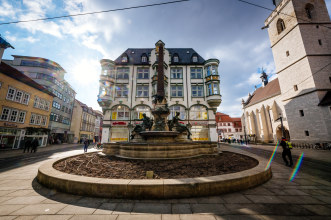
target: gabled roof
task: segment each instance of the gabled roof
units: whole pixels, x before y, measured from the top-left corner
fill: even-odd
[[[147,63],[141,63],[141,58],[143,54],[146,54],[148,59],[151,52],[154,48],[128,48],[125,52],[120,55],[115,61],[115,64],[120,65],[126,64],[129,65],[142,65]],[[178,65],[193,64],[198,64],[203,65],[205,61],[194,49],[190,48],[164,48],[169,51],[171,58],[172,58],[174,54],[178,54],[179,58],[179,62],[177,63],[171,63],[174,64]],[[128,61],[127,63],[123,63],[122,64],[121,59],[125,53],[128,57]],[[192,62],[192,57],[195,53],[196,54],[198,58],[198,62]]]
[[[265,87],[261,87],[255,90],[251,97],[248,98],[244,104],[246,106],[250,106],[255,104],[259,102],[267,99],[277,95],[281,94],[281,92],[279,83],[278,78],[277,78],[269,82]]]
[[[233,118],[228,115],[223,113],[217,112],[216,115],[216,122],[239,122],[240,124],[241,127],[241,118]]]
[[[0,48],[2,48],[6,49],[10,47],[13,49],[15,49],[13,46],[2,37],[1,36],[0,34]]]
[[[26,84],[32,87],[50,95],[54,97],[55,97],[55,95],[44,87],[33,80],[18,70],[3,62],[1,62],[0,67],[0,73],[2,73],[16,80]]]

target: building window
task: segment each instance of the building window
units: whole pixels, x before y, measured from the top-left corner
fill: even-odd
[[[4,121],[7,121],[9,117],[10,109],[5,107],[3,107],[1,117],[0,119]]]
[[[128,62],[128,58],[127,55],[123,55],[121,59],[122,64],[123,63],[127,63]]]
[[[309,136],[309,131],[307,129],[305,132],[306,137],[307,136]]]
[[[311,4],[307,4],[305,8],[307,17],[310,19],[312,19],[312,15],[314,8],[315,7]]]
[[[137,97],[148,97],[149,90],[149,86],[147,85],[137,85],[137,94],[136,92]]]
[[[14,101],[16,102],[20,102],[19,103],[22,101],[23,93],[23,92],[18,90],[17,89]]]
[[[174,97],[183,97],[183,86],[181,85],[172,85],[171,88],[171,96]]]
[[[171,78],[174,79],[181,79],[183,78],[182,69],[183,68],[171,68]]]
[[[28,105],[29,99],[30,99],[30,95],[26,93],[24,93],[22,101],[23,104]]]
[[[322,46],[322,42],[321,39],[318,40],[320,46],[321,44]]]
[[[299,110],[301,118],[302,117],[304,116],[304,111],[303,110]]]
[[[207,76],[214,75],[218,75],[218,73],[217,66],[215,65],[209,65],[205,68],[206,74]]]
[[[228,126],[231,126],[230,122],[229,124],[228,122]]]
[[[53,101],[53,107],[59,110],[61,109],[61,105],[55,101]]]
[[[128,108],[124,106],[119,106],[115,107],[112,111],[112,120],[129,120],[129,108]]]
[[[184,107],[179,105],[177,105],[169,107],[170,113],[168,117],[169,120],[173,120],[172,119],[176,114],[176,112],[179,112],[180,113],[179,117],[181,120],[185,120],[186,118],[186,111]]]
[[[215,82],[208,84],[208,93],[209,97],[211,95],[216,95],[220,94],[219,89],[219,84],[218,82]]]
[[[129,68],[117,68],[117,79],[129,79]]]
[[[35,114],[31,114],[30,123],[31,124],[35,124],[36,116]]]
[[[141,58],[141,62],[143,63],[147,63],[147,56],[145,55],[144,54]]]
[[[206,107],[200,105],[196,105],[192,107],[191,108],[189,114],[190,120],[208,120],[208,116]]]
[[[297,91],[298,90],[298,86],[296,85],[294,85],[294,91]]]
[[[26,114],[26,112],[20,111],[18,119],[19,124],[20,123],[24,123]]]
[[[202,77],[202,68],[193,68],[189,69],[191,70],[191,79],[201,79]]]
[[[198,62],[198,58],[195,54],[192,58],[192,62],[194,62],[194,63]]]
[[[116,97],[128,97],[128,89],[126,85],[122,85],[120,86],[116,86]]]
[[[16,122],[17,121],[18,111],[19,110],[12,109],[11,112],[9,119],[10,122]]]
[[[16,90],[13,88],[9,87],[7,94],[6,99],[10,100],[14,100],[14,98]]]
[[[192,97],[203,97],[203,85],[198,85],[194,86],[191,86],[192,90]]]
[[[137,71],[137,79],[148,79],[149,77],[149,68],[138,68]]]
[[[277,26],[278,34],[279,34],[284,31],[286,27],[284,21],[281,19],[280,18],[277,22]]]
[[[231,132],[231,128],[230,129],[229,127],[228,132]]]
[[[41,121],[41,125],[45,126],[47,123],[47,117],[46,116],[42,116]]]
[[[135,108],[133,112],[133,119],[141,119],[143,118],[143,114],[146,114],[147,117],[150,117],[151,114],[150,109],[148,106],[139,106],[135,107]]]
[[[173,57],[173,61],[174,63],[178,63],[179,61],[179,56],[178,55],[174,55]]]
[[[290,55],[289,51],[286,51],[286,56],[288,57]]]

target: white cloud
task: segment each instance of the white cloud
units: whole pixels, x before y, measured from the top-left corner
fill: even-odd
[[[71,82],[85,86],[98,84],[100,72],[100,64],[98,60],[93,60],[84,58],[80,60],[75,62],[74,62],[68,71],[71,74],[67,77],[69,77]],[[89,87],[85,88],[88,89],[88,88]]]
[[[14,7],[6,1],[3,1],[0,6],[0,8],[1,16],[6,17],[15,18],[16,12],[17,11],[14,11],[18,9],[14,9]]]
[[[31,42],[29,43],[34,43],[38,41],[39,41],[39,39],[31,37],[32,36],[27,37],[20,40]]]

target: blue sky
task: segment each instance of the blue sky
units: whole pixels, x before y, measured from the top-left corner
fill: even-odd
[[[272,79],[277,77],[273,74],[275,70],[267,30],[261,30],[265,20],[271,12],[234,0],[193,0],[186,2],[161,6],[61,19],[6,25],[0,25],[0,34],[6,38],[16,49],[6,49],[3,59],[12,59],[11,55],[21,55],[41,57],[52,60],[60,64],[67,72],[65,78],[73,87],[77,93],[77,99],[96,109],[100,109],[96,99],[99,90],[100,58],[115,59],[119,56],[128,48],[151,48],[160,38],[169,48],[192,47],[205,59],[216,58],[220,60],[219,70],[221,77],[221,86],[222,102],[218,110],[233,116],[241,116],[241,99],[254,90],[254,86],[260,84],[259,73],[262,66]],[[66,0],[0,0],[0,22],[6,22],[96,11],[163,2],[168,0]],[[251,2],[273,9],[272,0],[249,0]],[[329,10],[331,6],[331,0],[326,0]]]

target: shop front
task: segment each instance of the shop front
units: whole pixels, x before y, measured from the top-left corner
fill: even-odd
[[[193,141],[209,141],[209,132],[208,121],[190,121],[191,127],[191,131],[192,135],[191,137]]]
[[[110,141],[113,142],[122,142],[129,141],[129,135],[128,122],[118,121],[114,121],[116,122],[111,122],[110,137]]]

